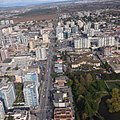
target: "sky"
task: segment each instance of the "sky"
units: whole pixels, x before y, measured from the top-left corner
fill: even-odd
[[[25,5],[31,5],[31,4],[40,4],[40,3],[46,3],[46,2],[57,2],[57,1],[65,1],[65,0],[0,0],[0,7],[11,7],[11,6],[25,6]],[[66,0],[67,1],[67,0]]]

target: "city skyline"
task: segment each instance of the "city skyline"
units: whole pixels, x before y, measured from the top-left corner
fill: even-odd
[[[0,7],[9,7],[18,6],[22,6],[33,5],[46,3],[57,2],[64,1],[68,1],[66,0],[33,0],[35,1],[31,0],[25,0],[27,1],[21,0],[16,0],[18,1],[14,0],[0,0]]]
[[[120,0],[33,0],[0,0],[0,74],[0,120],[67,120],[85,120],[89,119],[96,120],[96,119],[103,120],[120,120],[120,46],[120,5]]]

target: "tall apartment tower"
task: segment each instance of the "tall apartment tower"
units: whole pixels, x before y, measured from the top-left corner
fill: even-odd
[[[39,105],[39,100],[38,87],[37,87],[35,82],[30,81],[26,81],[25,83],[24,81],[24,86],[23,90],[25,101],[25,105],[29,107],[34,107]]]
[[[90,46],[90,40],[87,38],[79,38],[81,39],[74,40],[74,45],[75,49],[83,49],[91,47]]]
[[[36,59],[39,60],[46,60],[47,59],[47,55],[46,48],[43,46],[38,46],[36,49]]]
[[[12,108],[12,106],[16,98],[15,90],[13,82],[7,82],[9,83],[3,82],[1,82],[0,87],[0,98],[3,99],[5,106],[6,109],[8,109]]]
[[[107,36],[100,38],[98,41],[98,47],[112,46],[114,46],[116,44],[115,37],[111,36]]]
[[[5,116],[5,111],[4,107],[3,102],[4,101],[0,100],[0,120],[4,120]]]
[[[1,48],[0,51],[0,57],[1,61],[3,61],[8,58],[9,58],[9,56],[8,49],[4,48]]]
[[[42,35],[43,41],[43,43],[50,43],[50,40],[48,36],[49,36],[48,33],[43,33]]]
[[[35,40],[33,39],[32,38],[29,42],[29,46],[31,51],[34,50],[35,46]]]

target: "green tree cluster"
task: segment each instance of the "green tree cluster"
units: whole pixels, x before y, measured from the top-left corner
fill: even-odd
[[[120,110],[120,89],[116,88],[114,88],[112,89],[111,98],[106,100],[107,106],[108,104],[109,112],[111,113],[115,112],[119,112]]]
[[[14,117],[9,115],[7,120],[14,120]]]
[[[14,103],[24,102],[23,87],[23,84],[21,83],[17,83],[15,84],[16,94],[16,99]]]
[[[90,119],[90,120],[94,119],[95,116],[101,120],[105,119],[100,115],[98,111],[99,109],[99,105],[101,101],[101,98],[107,94],[108,94],[106,84],[105,85],[104,81],[96,81],[94,78],[94,74],[90,73],[83,73],[77,72],[73,72],[71,73],[67,73],[68,76],[71,80],[68,81],[68,85],[71,86],[73,94],[74,102],[75,102],[75,106],[76,116],[79,117],[76,115],[82,116],[82,120],[85,120]]]

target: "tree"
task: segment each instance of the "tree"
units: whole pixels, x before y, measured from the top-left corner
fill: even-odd
[[[89,117],[88,116],[87,113],[84,112],[82,116],[82,119],[85,120]]]
[[[70,88],[73,84],[73,80],[68,80],[67,83],[67,84]]]
[[[119,112],[120,110],[120,89],[116,88],[114,88],[112,89],[111,98],[106,100],[106,102],[109,108],[109,111],[110,113],[115,112]]]
[[[80,81],[82,85],[86,85],[86,80],[84,76],[82,74],[80,77]]]
[[[14,120],[14,117],[9,115],[8,118],[8,120]]]
[[[87,85],[89,85],[93,80],[93,78],[91,74],[89,72],[86,76]]]

